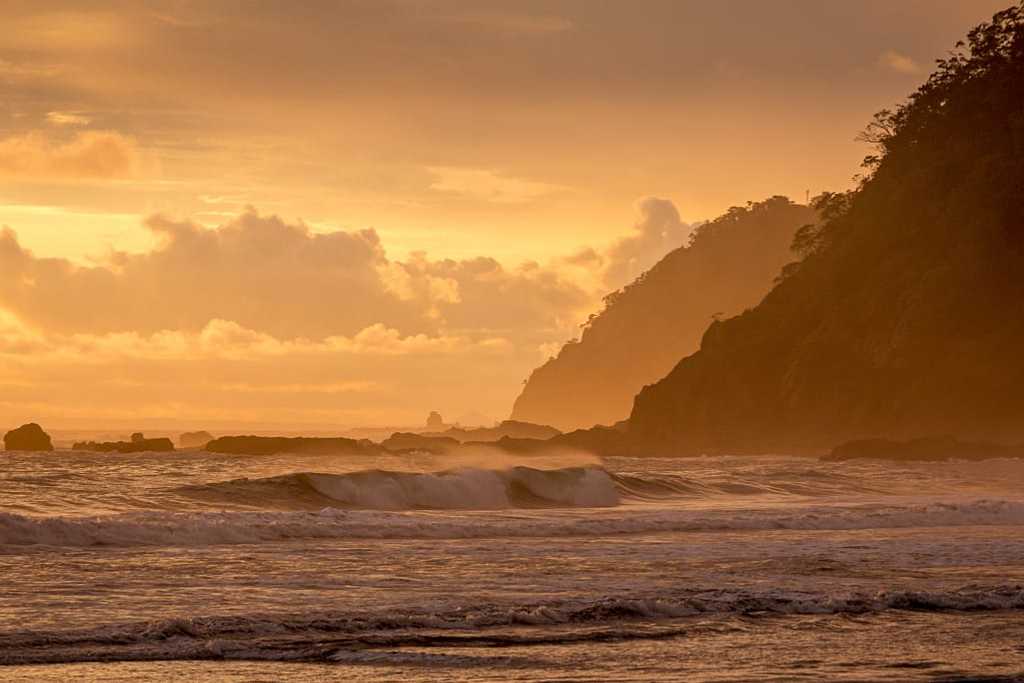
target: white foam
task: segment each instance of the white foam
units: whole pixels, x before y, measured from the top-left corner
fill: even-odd
[[[353,507],[381,510],[407,510],[419,508],[436,509],[491,509],[511,507],[504,480],[496,470],[464,469],[459,471],[440,473],[372,473],[372,477],[354,477],[350,475],[307,474],[313,489],[330,498]]]

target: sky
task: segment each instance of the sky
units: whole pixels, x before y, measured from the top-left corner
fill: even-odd
[[[848,188],[867,150],[853,138],[876,110],[899,103],[968,29],[1008,3],[983,0],[715,1],[317,2],[74,1],[6,0],[0,6],[0,359],[0,427],[34,419],[57,427],[178,428],[319,428],[421,423],[427,412],[504,419],[525,377],[600,307],[601,295],[623,285],[686,240],[691,225],[751,200]]]

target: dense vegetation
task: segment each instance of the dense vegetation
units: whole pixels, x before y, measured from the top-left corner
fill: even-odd
[[[880,112],[861,137],[876,146],[865,162],[868,172],[853,192],[820,196],[815,203],[824,220],[798,233],[793,247],[803,255],[759,306],[736,317],[711,324],[698,352],[682,360],[665,379],[637,395],[629,426],[631,436],[656,450],[679,452],[819,449],[850,438],[883,436],[901,438],[932,434],[1009,441],[1024,439],[1024,177],[1024,9],[1015,6],[973,30],[918,91],[896,110]]]
[[[634,396],[642,387],[663,377],[679,359],[697,349],[701,334],[715,316],[733,315],[756,303],[766,293],[783,265],[794,258],[789,248],[796,229],[814,219],[813,211],[780,196],[730,209],[725,215],[696,229],[688,245],[673,251],[630,285],[605,297],[605,309],[586,323],[581,339],[564,345],[559,354],[532,373],[514,407],[513,419],[554,425],[562,429],[613,423],[628,417]]]

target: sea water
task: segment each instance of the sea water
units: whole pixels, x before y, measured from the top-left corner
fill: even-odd
[[[422,454],[373,459],[336,456],[235,456],[194,451],[122,455],[60,451],[52,453],[0,453],[0,679],[33,681],[298,680],[1003,680],[1024,673],[1024,462],[1012,460],[900,464],[870,461],[834,463],[784,456],[669,459],[567,457],[446,459]]]

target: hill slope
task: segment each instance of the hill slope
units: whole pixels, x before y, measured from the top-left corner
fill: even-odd
[[[579,341],[565,344],[558,355],[533,372],[513,408],[512,419],[554,425],[563,430],[617,422],[628,416],[634,396],[644,385],[663,377],[683,356],[696,350],[702,333],[714,315],[733,315],[759,302],[784,264],[793,259],[790,247],[796,229],[814,220],[814,211],[780,196],[733,210],[712,222],[702,225],[695,232],[689,245],[674,250],[629,286],[606,297],[606,308],[588,323]]]
[[[663,380],[639,393],[627,428],[632,440],[651,451],[681,453],[821,449],[852,438],[877,437],[903,438],[935,434],[1010,442],[1024,439],[1024,11],[1013,7],[971,32],[967,45],[939,65],[937,72],[895,112],[881,112],[864,134],[879,150],[865,161],[871,172],[855,192],[821,197],[817,205],[825,218],[819,229],[801,231],[796,242],[806,255],[756,308],[709,327],[698,352],[684,359]]]

